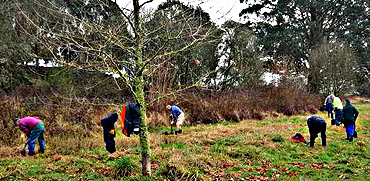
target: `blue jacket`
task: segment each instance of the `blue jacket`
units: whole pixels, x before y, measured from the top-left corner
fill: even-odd
[[[171,113],[174,118],[178,118],[181,113],[183,113],[183,112],[180,108],[176,106],[172,106],[171,109]]]

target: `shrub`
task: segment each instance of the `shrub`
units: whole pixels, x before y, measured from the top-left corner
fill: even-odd
[[[170,97],[153,106],[148,109],[150,122],[150,125],[157,125],[163,123],[159,118],[167,117],[162,115],[170,114],[165,109],[166,104],[173,104],[178,106],[184,110],[186,116],[185,123],[191,125],[203,123],[205,124],[225,121],[239,121],[247,119],[253,119],[262,120],[269,116],[276,117],[278,113],[290,116],[295,114],[299,114],[307,112],[313,113],[318,110],[314,108],[320,104],[320,99],[316,96],[294,88],[286,87],[265,86],[258,89],[252,90],[241,89],[243,90],[215,91],[194,89],[184,93],[176,97]]]
[[[0,130],[2,130],[0,136],[0,144],[3,145],[13,146],[17,144],[17,143],[18,142],[14,141],[19,139],[20,135],[14,123],[14,118],[20,115],[21,113],[21,105],[18,99],[14,97],[13,97],[4,96],[0,97],[0,115],[1,117]]]

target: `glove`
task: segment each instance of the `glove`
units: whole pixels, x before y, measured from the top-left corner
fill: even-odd
[[[175,124],[174,123],[174,121],[171,121],[171,125]]]

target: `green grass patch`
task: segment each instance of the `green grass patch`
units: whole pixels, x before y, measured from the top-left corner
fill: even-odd
[[[37,166],[33,166],[29,168],[26,172],[27,175],[30,176],[38,175],[44,172],[42,171],[44,170],[41,166],[35,165]]]
[[[187,151],[187,147],[185,143],[179,142],[172,142],[174,143],[162,144],[161,143],[161,148],[164,149],[177,149],[181,150],[185,152]]]

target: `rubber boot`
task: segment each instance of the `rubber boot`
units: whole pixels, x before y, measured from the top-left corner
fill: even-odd
[[[28,152],[29,157],[30,156],[34,156],[35,154],[35,152]]]
[[[175,133],[177,135],[182,133],[182,130],[176,130]]]
[[[352,142],[353,141],[353,137],[351,136],[349,136],[349,142]]]

